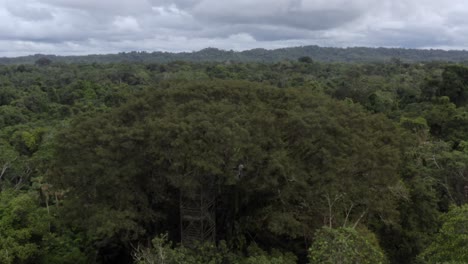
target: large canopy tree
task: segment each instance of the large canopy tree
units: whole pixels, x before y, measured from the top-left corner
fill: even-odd
[[[219,236],[239,246],[245,234],[266,246],[292,247],[293,243],[284,244],[285,239],[302,241],[312,238],[315,229],[325,224],[331,226],[350,226],[373,219],[393,220],[395,210],[394,197],[390,187],[398,183],[399,153],[399,130],[382,115],[371,115],[360,106],[348,101],[338,101],[307,89],[281,89],[247,82],[229,81],[171,83],[146,91],[115,110],[95,116],[84,116],[74,121],[57,136],[56,157],[49,178],[54,186],[68,191],[64,208],[71,223],[88,231],[91,237],[107,246],[113,242],[125,243],[178,228],[178,190],[193,190],[208,183],[216,185],[219,207],[217,220],[223,224],[218,231]],[[239,164],[244,167],[239,180]]]

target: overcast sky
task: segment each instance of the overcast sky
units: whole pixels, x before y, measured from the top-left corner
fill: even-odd
[[[192,51],[210,47],[225,49],[242,50],[254,48],[275,48],[304,45],[312,45],[346,47],[352,46],[461,49],[468,49],[468,1],[463,0],[252,0],[0,0],[0,56],[15,56],[39,53],[69,55],[78,54],[114,53],[124,51]]]

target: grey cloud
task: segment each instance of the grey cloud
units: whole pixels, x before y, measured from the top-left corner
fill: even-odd
[[[63,54],[104,53],[134,50],[192,51],[210,46],[214,47],[239,50],[259,47],[268,48],[276,48],[294,45],[304,45],[315,44],[325,46],[367,46],[428,47],[462,47],[468,43],[468,5],[464,0],[453,0],[448,4],[433,0],[245,0],[57,0],[0,0],[0,55],[32,53],[59,53]]]
[[[375,37],[371,40],[372,46],[402,47],[409,48],[423,48],[432,46],[435,47],[450,44],[448,45],[454,44],[454,40],[447,34],[443,32],[434,30],[429,28],[409,28],[401,30],[394,30],[390,29],[373,32],[369,32]]]
[[[151,3],[147,0],[35,0],[49,5],[53,7],[76,10],[82,12],[86,12],[91,13],[97,16],[127,15],[139,15],[147,13],[151,11]]]
[[[293,28],[301,28],[311,30],[322,30],[337,27],[357,19],[362,14],[360,10],[351,5],[345,6],[326,6],[322,7],[312,5],[304,6],[300,0],[284,0],[276,1],[276,4],[271,4],[270,1],[240,1],[240,4],[228,4],[224,5],[214,0],[204,0],[194,8],[193,13],[195,17],[208,23],[233,24],[258,24],[282,26]]]
[[[154,6],[175,6],[180,9],[190,9],[199,4],[200,0],[155,0],[150,0],[150,3]]]
[[[53,16],[49,9],[48,11],[46,8],[32,5],[27,2],[16,2],[8,1],[6,4],[6,10],[11,14],[16,17],[29,21],[49,20],[53,18]]]
[[[240,24],[253,24],[270,25],[288,27],[293,29],[298,28],[310,30],[321,30],[328,29],[340,26],[357,18],[359,14],[354,13],[341,10],[322,10],[324,11],[311,12],[307,13],[301,12],[289,12],[279,16],[274,14],[261,16],[250,16],[246,17],[238,16],[225,16],[221,14],[204,15],[203,13],[196,15],[199,19],[208,23],[223,24],[233,25]]]

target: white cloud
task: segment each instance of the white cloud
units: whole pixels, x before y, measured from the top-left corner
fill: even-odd
[[[117,16],[114,20],[112,24],[117,32],[129,32],[129,33],[141,31],[141,29],[137,20],[133,17],[125,17]]]

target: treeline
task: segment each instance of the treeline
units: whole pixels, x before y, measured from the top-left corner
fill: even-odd
[[[390,62],[357,64],[323,63],[303,57],[297,61],[283,61],[276,63],[228,63],[206,62],[67,64],[45,59],[34,65],[23,64],[0,67],[0,263],[14,263],[415,263],[468,262],[467,244],[468,158],[468,67],[443,63],[409,64],[394,59]],[[199,245],[196,249],[180,247],[180,192],[188,193],[208,184],[214,186],[216,199],[216,244]]]
[[[255,49],[243,51],[222,50],[214,48],[209,48],[198,51],[174,53],[168,52],[140,52],[134,51],[115,54],[99,55],[69,56],[44,55],[40,54],[13,58],[0,58],[0,64],[6,65],[17,64],[33,64],[39,59],[44,57],[55,62],[64,63],[166,63],[177,61],[198,62],[256,62],[271,63],[280,62],[286,60],[295,60],[300,57],[311,57],[314,61],[327,62],[341,62],[356,63],[379,62],[389,62],[393,60],[399,60],[410,63],[440,61],[466,63],[468,60],[468,51],[462,50],[441,50],[433,49],[427,50],[395,48],[373,48],[359,47],[339,48],[312,46],[303,46],[301,47],[284,48],[271,50],[263,49]]]

